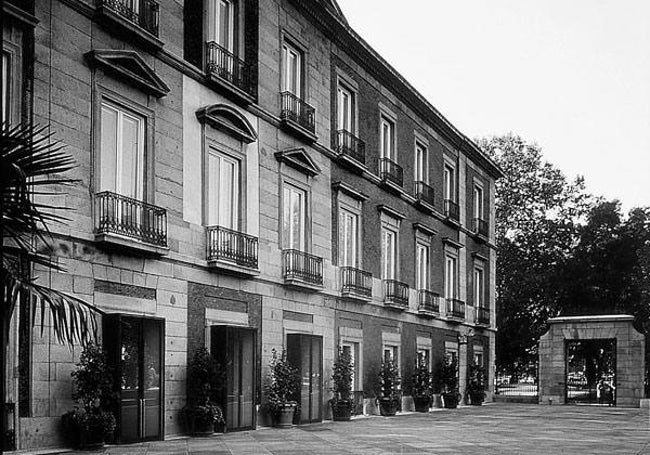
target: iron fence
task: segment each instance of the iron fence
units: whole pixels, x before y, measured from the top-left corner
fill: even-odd
[[[254,269],[258,268],[258,238],[220,226],[212,226],[207,229],[208,241],[208,261],[218,260],[222,260],[234,263],[238,265]]]
[[[388,158],[380,158],[380,178],[385,181],[389,181],[399,186],[403,186],[403,168],[395,162]]]
[[[368,272],[352,267],[345,266],[341,268],[341,291],[343,295],[350,294],[351,293],[367,297],[371,297],[372,293],[372,274]]]
[[[355,160],[361,164],[365,164],[365,142],[346,130],[339,130],[337,133],[337,152],[341,155],[347,156]]]
[[[158,37],[159,33],[159,3],[154,0],[98,0],[98,6],[107,8],[117,14],[155,36]]]
[[[208,72],[234,85],[249,95],[255,96],[255,89],[253,73],[253,67],[237,57],[236,55],[224,48],[214,41],[206,43],[206,49],[207,55],[206,59]]]
[[[310,132],[315,134],[315,109],[307,103],[289,91],[281,92],[281,120],[290,120],[296,123]]]
[[[287,249],[283,251],[283,277],[287,280],[299,279],[307,283],[315,285],[322,286],[323,282],[323,262],[322,258],[294,249]]]

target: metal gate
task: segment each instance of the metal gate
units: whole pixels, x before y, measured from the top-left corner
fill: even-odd
[[[586,340],[565,340],[565,366],[566,376],[565,403],[570,404],[615,405],[616,401],[616,339],[590,339]]]

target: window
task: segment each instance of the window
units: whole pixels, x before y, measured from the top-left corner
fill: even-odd
[[[382,279],[395,279],[396,275],[397,245],[397,233],[390,229],[383,227],[382,230],[382,241],[383,245],[382,252]]]
[[[445,257],[445,284],[444,288],[445,292],[445,298],[450,299],[455,299],[457,296],[457,258],[453,256],[447,255]]]
[[[383,360],[386,361],[390,360],[394,362],[395,364],[399,365],[399,346],[386,344],[383,348]]]
[[[353,369],[351,381],[352,391],[360,390],[360,380],[361,376],[360,372],[359,351],[359,343],[355,342],[347,341],[343,341],[341,344],[341,350],[349,354],[353,365]]]
[[[478,219],[483,220],[483,189],[479,186],[475,186],[474,189],[473,199],[474,209],[474,218]]]
[[[143,200],[145,188],[145,118],[108,102],[101,102],[101,140],[100,163],[101,169],[99,187],[101,191],[109,191],[138,200]]]
[[[475,346],[474,359],[474,364],[480,367],[484,367],[483,351],[476,351],[476,347]]]
[[[382,114],[380,124],[380,146],[381,158],[387,158],[395,161],[394,139],[395,125],[396,124],[392,121]]]
[[[484,272],[482,268],[475,267],[474,270],[473,282],[474,286],[474,302],[475,306],[480,307],[484,307]]]
[[[238,230],[239,226],[239,202],[240,192],[239,188],[240,170],[240,164],[239,160],[218,152],[214,149],[210,149],[208,160],[208,225],[216,225],[233,230]]]
[[[456,181],[455,168],[451,166],[446,164],[444,167],[444,183],[443,181],[444,189],[444,199],[454,201],[456,200]]]
[[[306,192],[292,185],[285,183],[283,191],[283,247],[287,249],[294,249],[302,251],[306,251],[306,238],[305,234],[306,222]]]
[[[297,98],[302,98],[302,53],[289,43],[285,42],[283,45],[283,63],[282,86],[282,91],[293,93]]]
[[[230,52],[234,52],[235,22],[235,6],[232,0],[208,0],[208,41],[216,43]]]
[[[423,182],[428,184],[428,163],[427,148],[420,143],[416,142],[415,151],[415,181]]]
[[[9,53],[3,52],[2,55],[2,80],[1,84],[2,106],[2,111],[0,114],[0,124],[11,123],[11,115],[10,117],[12,97],[10,88],[11,74],[10,68],[11,60]]]
[[[340,237],[339,246],[340,244],[339,257],[340,265],[345,266],[356,267],[358,263],[357,256],[358,246],[358,215],[342,208],[340,211],[340,224],[339,233]]]
[[[423,244],[419,243],[416,246],[416,286],[417,290],[429,290],[429,247]]]
[[[430,371],[430,365],[431,367],[430,360],[430,349],[420,348],[419,348],[417,352],[417,362],[418,366],[426,366]]]
[[[337,102],[338,115],[337,120],[337,129],[346,131],[355,134],[355,97],[353,92],[342,85],[338,85]]]

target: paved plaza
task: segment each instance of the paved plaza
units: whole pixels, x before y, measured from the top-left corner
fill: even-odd
[[[109,454],[325,454],[544,454],[650,454],[650,415],[647,409],[583,406],[548,406],[496,403],[478,407],[464,407],[454,410],[436,410],[426,414],[408,413],[393,418],[377,417],[361,417],[349,422],[328,422],[282,430],[267,428],[251,431],[224,434],[208,438],[192,438],[133,445],[107,447],[102,453]]]

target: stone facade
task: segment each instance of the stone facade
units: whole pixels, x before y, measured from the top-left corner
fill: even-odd
[[[616,406],[638,407],[644,395],[644,378],[645,336],[634,329],[633,324],[634,317],[625,315],[610,315],[608,316],[584,316],[551,318],[549,331],[540,338],[539,345],[539,404],[564,404],[566,400],[566,340],[575,340],[616,339]]]
[[[220,349],[211,340],[215,326],[233,329],[218,336],[237,338],[238,347],[246,348],[246,334],[254,333],[254,357],[251,376],[253,426],[271,423],[258,409],[265,399],[263,390],[272,349],[312,346],[317,401],[308,421],[329,418],[330,371],[339,345],[354,346],[357,366],[355,391],[365,398],[365,411],[374,412],[376,373],[388,346],[395,348],[404,382],[403,408],[411,409],[408,381],[419,352],[426,351],[433,372],[450,351],[458,355],[462,392],[468,363],[479,358],[488,369],[488,397],[493,393],[495,316],[494,181],[501,171],[424,99],[349,27],[334,1],[236,0],[231,55],[207,44],[209,0],[166,2],[142,1],[141,18],[120,12],[121,0],[62,0],[35,2],[13,0],[2,6],[7,14],[3,36],[11,55],[11,123],[30,122],[46,125],[80,165],[70,174],[82,183],[43,203],[70,207],[68,224],[53,226],[55,253],[68,273],[34,269],[41,282],[84,299],[118,319],[122,332],[131,324],[153,324],[161,333],[160,429],[153,432],[155,438],[169,438],[186,432],[179,414],[186,401],[186,365],[198,346]],[[48,319],[43,334],[23,310],[14,317],[8,402],[16,403],[13,425],[20,450],[63,445],[58,428],[61,415],[73,407],[70,374],[79,358],[80,348],[60,345],[49,329]],[[149,215],[129,215],[102,199],[105,147],[102,141],[102,105],[140,120],[143,188],[129,207]],[[344,204],[357,206],[359,218],[356,268],[372,274],[364,298],[343,293],[339,214]],[[356,125],[354,134],[366,143],[366,163],[346,163],[338,149],[337,93],[340,76],[354,87]],[[212,155],[238,163],[234,220],[225,231],[211,210],[219,196],[208,192],[216,178],[209,163]],[[408,286],[406,306],[395,308],[386,306],[380,230],[382,223],[396,223],[399,239],[396,279]],[[283,46],[287,42],[301,53],[301,100],[316,109],[314,113],[289,117],[283,105]],[[403,185],[388,185],[381,179],[379,125],[381,112],[390,112],[395,122],[396,161],[403,167]],[[440,308],[423,312],[417,287],[415,251],[418,241],[429,248],[427,288]],[[301,242],[298,256],[291,256],[289,235],[287,187],[302,194]],[[426,174],[434,196],[427,207],[416,198],[414,150],[416,142],[427,145]],[[450,250],[458,261],[453,296],[463,305],[458,316],[446,311],[444,260]],[[459,208],[456,222],[445,212],[444,163],[455,167],[454,196]],[[474,228],[474,185],[483,187],[482,214],[488,228],[481,236]],[[122,335],[99,329],[106,348],[118,353]],[[482,296],[475,295],[474,268],[479,263],[484,277]],[[112,218],[138,232],[105,229],[102,222]],[[226,64],[209,52],[226,54]],[[479,301],[484,313],[482,322],[477,319]]]

